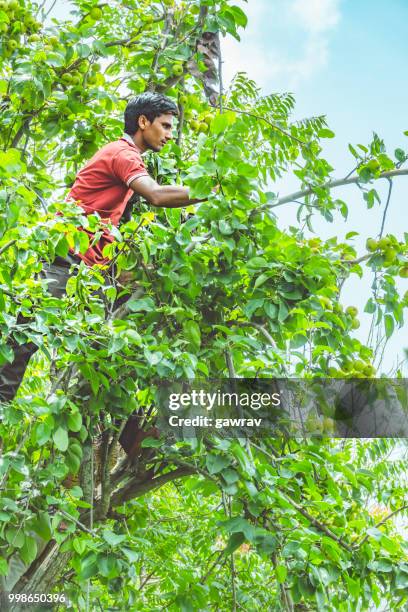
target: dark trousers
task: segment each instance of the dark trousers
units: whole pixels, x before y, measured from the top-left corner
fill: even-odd
[[[14,398],[22,381],[26,369],[31,356],[38,350],[38,346],[32,342],[20,345],[13,339],[8,343],[14,352],[14,357],[13,362],[0,367],[0,401],[9,401]],[[78,263],[79,258],[69,255],[64,259],[58,256],[52,264],[44,264],[42,272],[42,277],[50,281],[48,285],[48,292],[54,297],[60,298],[64,295],[67,282],[70,275],[70,268],[73,263]],[[27,323],[29,319],[19,316],[16,323]]]

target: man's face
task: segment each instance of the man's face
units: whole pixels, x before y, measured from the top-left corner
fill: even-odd
[[[149,149],[156,152],[160,151],[167,142],[173,138],[173,120],[174,118],[172,114],[163,114],[155,118],[153,122],[151,122],[144,116],[139,117],[139,126],[142,132],[145,149]]]

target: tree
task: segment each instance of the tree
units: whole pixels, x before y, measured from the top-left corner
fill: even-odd
[[[355,167],[348,177],[338,180],[322,154],[322,139],[334,137],[323,116],[292,123],[294,100],[290,94],[262,95],[248,76],[239,73],[228,91],[216,102],[218,34],[237,36],[247,17],[228,0],[177,2],[170,0],[100,4],[76,0],[73,21],[55,21],[43,27],[44,10],[31,3],[0,1],[1,63],[0,240],[1,360],[12,362],[11,336],[18,342],[34,341],[41,349],[32,362],[17,400],[2,407],[1,439],[0,570],[4,586],[16,559],[27,566],[12,590],[25,599],[32,593],[64,593],[81,609],[216,609],[316,609],[347,610],[385,602],[390,609],[399,609],[406,600],[408,577],[407,549],[392,519],[406,513],[405,462],[386,460],[396,444],[391,440],[343,441],[330,438],[225,440],[217,437],[179,442],[154,435],[154,380],[202,377],[373,377],[375,345],[366,347],[354,336],[359,324],[356,309],[343,307],[339,293],[344,282],[367,266],[376,279],[365,309],[387,338],[401,324],[408,297],[397,295],[395,276],[407,277],[408,237],[383,236],[383,226],[364,254],[354,251],[351,230],[346,242],[306,237],[304,229],[318,213],[331,222],[337,212],[347,217],[347,203],[335,198],[335,186],[353,182],[361,188],[368,210],[380,201],[374,185],[379,178],[391,182],[406,171],[406,152],[398,148],[393,159],[377,136],[367,145],[350,146]],[[72,247],[84,253],[90,242],[81,227],[98,234],[99,221],[63,201],[62,187],[71,183],[78,168],[104,143],[121,135],[121,116],[128,97],[149,88],[177,98],[180,114],[177,139],[161,157],[150,157],[150,171],[162,182],[182,179],[205,203],[184,213],[178,209],[154,211],[141,202],[119,230],[111,228],[118,241],[110,253],[118,270],[132,271],[133,279],[124,287],[108,271],[80,267],[68,283],[66,299],[51,298],[40,272],[44,264]],[[129,416],[138,412],[142,434],[131,462],[118,452],[118,440]],[[300,181],[299,192],[279,199],[268,189],[277,177],[293,171]],[[283,233],[274,208],[297,201],[299,225]],[[27,319],[24,325],[15,324],[19,313]],[[328,430],[332,415],[327,413],[323,424]]]

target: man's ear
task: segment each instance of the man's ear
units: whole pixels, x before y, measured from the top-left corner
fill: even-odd
[[[142,131],[147,128],[150,124],[150,122],[145,115],[140,115],[138,119],[138,129],[139,127]]]

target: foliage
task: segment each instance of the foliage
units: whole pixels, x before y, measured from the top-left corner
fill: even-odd
[[[405,464],[386,459],[396,445],[389,440],[367,441],[254,439],[249,442],[215,439],[182,443],[146,438],[132,466],[122,458],[113,466],[119,434],[129,415],[140,408],[147,414],[145,429],[151,428],[153,379],[203,377],[373,377],[376,346],[366,346],[354,335],[359,324],[356,309],[341,304],[340,289],[351,274],[363,275],[362,263],[374,274],[374,289],[365,309],[388,338],[402,322],[407,299],[396,292],[396,276],[407,277],[408,237],[380,236],[367,244],[367,253],[356,254],[351,230],[345,242],[307,238],[314,214],[331,222],[337,213],[347,217],[347,203],[334,198],[332,169],[322,155],[322,139],[334,137],[323,117],[293,123],[294,98],[288,93],[263,96],[248,76],[239,73],[216,110],[203,95],[200,74],[192,76],[191,61],[205,74],[206,66],[196,44],[204,30],[237,36],[247,18],[227,0],[97,3],[77,0],[71,22],[54,20],[44,27],[44,10],[31,3],[0,1],[0,140],[1,363],[12,362],[11,336],[19,343],[34,341],[41,349],[31,364],[17,400],[2,407],[0,477],[4,494],[0,502],[0,574],[7,575],[9,562],[17,555],[29,566],[28,581],[16,584],[20,593],[64,589],[74,604],[85,608],[87,587],[92,607],[141,610],[166,609],[196,610],[237,608],[355,610],[385,601],[392,610],[406,603],[408,576],[407,548],[389,515],[406,510]],[[79,266],[69,282],[65,299],[51,298],[41,274],[43,265],[73,248],[84,253],[90,242],[80,227],[99,233],[98,217],[84,217],[62,199],[63,189],[72,183],[76,172],[100,146],[121,135],[121,117],[129,96],[148,87],[176,98],[181,112],[177,137],[161,156],[149,159],[150,172],[161,182],[183,181],[204,204],[186,210],[152,210],[142,202],[135,208],[131,220],[112,231],[118,240],[111,251],[117,274]],[[369,209],[380,204],[374,180],[401,172],[408,155],[400,148],[391,159],[376,134],[369,146],[351,146],[357,181]],[[291,171],[300,179],[300,193],[283,199],[268,190],[277,178]],[[299,199],[298,226],[282,232],[275,208]],[[42,572],[39,544],[55,563],[55,571]],[[133,279],[122,287],[116,275],[124,269]],[[15,323],[19,314],[26,318],[24,325]]]

